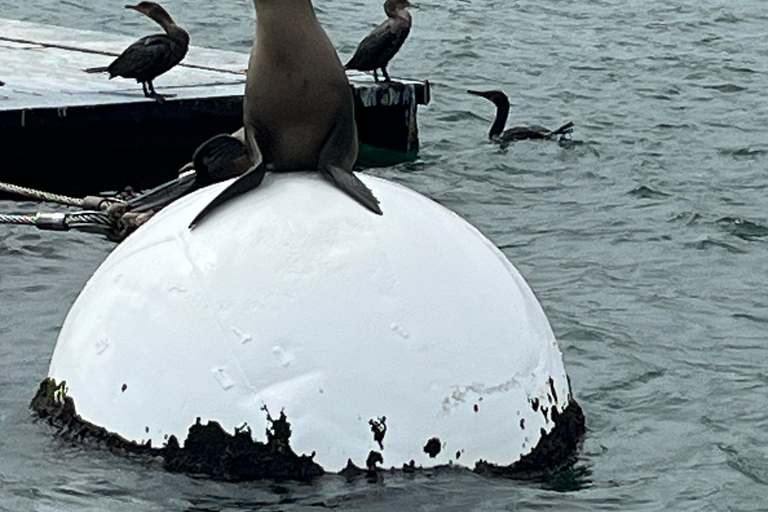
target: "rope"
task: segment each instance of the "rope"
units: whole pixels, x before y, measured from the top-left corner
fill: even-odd
[[[118,53],[101,50],[97,50],[55,43],[47,43],[19,38],[15,38],[4,36],[0,36],[0,41],[5,41],[23,44],[27,44],[41,46],[47,48],[52,48],[85,53],[103,55],[107,56],[118,57]],[[183,67],[240,75],[243,76],[242,72],[229,69],[186,63],[181,62],[177,65]]]
[[[60,203],[85,209],[84,211],[69,213],[38,213],[34,215],[22,215],[0,214],[0,224],[31,225],[43,230],[66,231],[73,229],[84,232],[104,234],[111,240],[120,241],[148,219],[152,214],[195,188],[197,173],[193,170],[188,170],[175,179],[128,200],[111,197],[90,196],[80,199],[41,191],[25,187],[0,182],[0,192],[8,192],[40,200]]]
[[[76,198],[57,194],[50,193],[26,187],[0,182],[0,191],[16,194],[34,199],[58,203],[66,205],[82,207],[84,203],[83,199]]]

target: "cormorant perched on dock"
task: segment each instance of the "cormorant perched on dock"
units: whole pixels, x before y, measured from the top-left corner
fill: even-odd
[[[345,69],[351,69],[363,71],[373,71],[375,81],[378,82],[377,69],[381,69],[385,81],[391,81],[386,69],[389,62],[401,47],[410,32],[412,21],[411,17],[406,9],[410,7],[419,7],[406,0],[385,0],[384,7],[388,19],[378,26],[366,37],[359,44],[354,55],[345,66]]]
[[[467,90],[469,94],[480,96],[489,100],[495,104],[497,108],[496,116],[489,133],[489,139],[501,142],[508,142],[522,140],[551,140],[559,135],[561,141],[573,131],[574,122],[569,122],[552,131],[540,125],[520,126],[514,127],[504,130],[509,111],[509,101],[507,95],[500,90],[481,91]]]
[[[143,1],[136,5],[125,5],[126,8],[135,10],[147,16],[159,24],[165,30],[166,34],[156,34],[143,37],[132,44],[106,68],[92,68],[85,71],[92,72],[109,71],[110,79],[116,76],[127,78],[133,78],[142,83],[144,96],[162,100],[163,96],[156,93],[152,81],[158,76],[169,70],[179,63],[186,55],[189,45],[189,34],[175,23],[166,10],[156,3],[147,1]]]

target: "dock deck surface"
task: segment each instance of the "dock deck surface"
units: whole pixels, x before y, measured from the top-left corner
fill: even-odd
[[[108,66],[136,37],[67,28],[0,18],[0,83],[0,150],[0,180],[45,189],[49,179],[35,172],[63,164],[76,166],[82,176],[56,187],[59,191],[77,192],[131,185],[138,187],[152,186],[173,176],[198,144],[215,134],[234,131],[242,125],[242,98],[249,55],[244,53],[191,46],[183,62],[153,81],[158,93],[171,96],[163,103],[144,97],[141,85],[132,80],[118,77],[110,80],[106,73],[86,73],[87,68]],[[370,74],[347,72],[354,91],[359,137],[363,144],[413,154],[418,146],[416,106],[430,102],[428,82],[397,80],[389,84],[375,82]],[[137,175],[144,167],[153,172],[146,178]]]
[[[5,85],[0,91],[0,111],[43,108],[58,108],[152,101],[144,97],[141,86],[133,80],[121,78],[109,80],[107,73],[86,73],[84,69],[109,65],[134,39],[126,36],[37,24],[0,18],[0,59]],[[181,64],[155,80],[157,92],[177,95],[172,99],[183,100],[227,96],[242,96],[248,59],[248,54],[190,46],[189,53]]]

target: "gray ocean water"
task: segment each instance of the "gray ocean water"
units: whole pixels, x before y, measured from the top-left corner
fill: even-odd
[[[389,68],[391,75],[432,81],[432,103],[420,111],[421,152],[418,161],[368,172],[405,184],[451,208],[482,230],[522,272],[540,300],[561,343],[576,398],[584,408],[589,430],[576,468],[550,483],[493,480],[462,472],[387,478],[383,484],[353,483],[329,476],[312,485],[256,483],[230,484],[166,473],[158,466],[64,443],[31,418],[27,406],[46,370],[59,328],[81,287],[114,245],[95,236],[0,226],[0,511],[210,511],[338,509],[343,510],[500,510],[741,511],[768,510],[768,127],[768,0],[597,1],[425,0],[414,14],[413,33]],[[117,1],[0,0],[0,16],[140,36],[154,28]],[[193,44],[247,52],[254,32],[251,0],[167,0],[163,3],[191,33]],[[486,141],[494,106],[464,92],[468,89],[504,89],[512,100],[510,123],[536,123],[552,127],[573,119],[578,145],[565,149],[554,143],[520,142],[502,149]],[[317,13],[344,60],[383,14],[379,0],[315,0]],[[57,209],[52,205],[0,202],[0,213],[24,213]]]

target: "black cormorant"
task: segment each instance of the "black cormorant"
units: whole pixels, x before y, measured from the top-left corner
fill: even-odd
[[[144,96],[159,99],[163,96],[156,93],[152,81],[158,76],[168,71],[180,62],[186,55],[189,45],[189,34],[175,23],[166,10],[156,3],[147,1],[143,1],[136,5],[125,5],[125,8],[136,10],[154,20],[165,30],[165,34],[156,34],[143,37],[132,44],[127,48],[106,68],[91,68],[86,71],[93,72],[108,71],[111,78],[118,76],[126,78],[133,78],[142,83]]]
[[[389,62],[401,47],[410,32],[412,22],[411,17],[406,9],[410,7],[418,7],[407,0],[385,0],[384,7],[388,19],[374,29],[358,46],[353,56],[345,66],[345,69],[351,69],[363,71],[373,71],[375,81],[378,81],[377,69],[381,69],[385,81],[391,81],[386,69]]]
[[[573,122],[569,122],[553,131],[539,125],[521,126],[514,127],[504,130],[509,111],[509,101],[507,96],[500,90],[481,91],[467,90],[469,94],[480,96],[489,100],[495,104],[497,108],[496,116],[489,133],[489,139],[501,142],[508,142],[522,140],[551,140],[559,135],[561,139],[572,133],[574,124]]]

